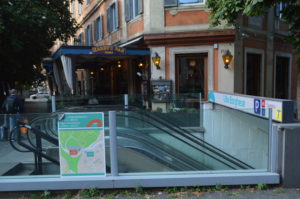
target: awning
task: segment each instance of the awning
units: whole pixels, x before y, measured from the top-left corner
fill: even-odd
[[[114,56],[114,54],[96,54],[91,50],[94,48],[100,48],[104,46],[96,46],[98,47],[90,46],[62,46],[53,54],[52,59],[53,61],[57,59],[62,55],[83,55],[100,56],[104,56],[102,57],[109,56]],[[120,56],[125,56],[132,55],[141,56],[150,55],[150,50],[147,48],[133,48],[125,47],[127,48],[118,47],[124,49],[124,53],[121,55],[117,55]],[[114,47],[116,46],[112,46],[110,47]]]

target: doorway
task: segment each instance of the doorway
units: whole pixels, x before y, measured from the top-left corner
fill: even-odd
[[[276,59],[275,81],[275,97],[277,98],[284,99],[288,99],[289,97],[289,74],[290,58],[288,57],[277,56]]]
[[[262,54],[248,53],[246,55],[247,60],[246,63],[246,75],[245,73],[246,81],[246,93],[247,95],[260,96],[262,95],[262,90],[261,86],[262,82],[261,80],[262,74]]]
[[[207,55],[205,54],[181,54],[179,55],[175,55],[176,63],[176,93],[180,94],[184,94],[191,93],[197,94],[201,93],[202,94],[202,98],[206,98],[207,96]]]

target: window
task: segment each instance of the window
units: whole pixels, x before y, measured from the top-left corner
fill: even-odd
[[[179,2],[179,4],[189,4],[200,3],[204,3],[204,0],[178,0]]]
[[[287,5],[287,3],[280,2],[282,3],[277,3],[276,6],[275,13],[276,17],[280,17],[278,18],[282,19],[282,12],[285,8]]]
[[[74,39],[74,44],[76,45],[80,45],[78,46],[82,45],[82,33],[80,33],[77,38],[78,39]]]
[[[142,0],[125,0],[125,18],[126,22],[127,22],[136,17],[137,16],[142,13]]]
[[[107,26],[108,32],[112,32],[118,28],[118,7],[117,0],[116,2],[112,4],[108,9],[107,7]]]
[[[94,41],[98,41],[102,39],[103,35],[102,26],[102,16],[99,16],[94,22]]]
[[[164,3],[165,7],[176,6],[181,5],[196,4],[204,4],[205,2],[205,0],[164,0]]]
[[[82,13],[82,4],[78,2],[78,15],[80,16]]]
[[[281,3],[277,3],[275,9],[275,16],[279,18],[280,19],[284,18],[283,17],[282,13],[286,8],[289,9],[286,7],[296,4],[292,2],[279,2]]]
[[[85,43],[87,46],[91,46],[92,44],[92,38],[91,25],[88,25],[86,29],[85,30]]]
[[[87,8],[90,4],[90,1],[92,0],[87,0],[86,2]]]
[[[75,3],[73,0],[71,3],[71,12],[73,19],[75,16]]]

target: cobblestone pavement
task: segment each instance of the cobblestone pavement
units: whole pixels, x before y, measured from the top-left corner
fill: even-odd
[[[54,192],[50,191],[38,192],[0,192],[0,199],[11,199],[15,198],[22,199],[38,199],[42,198],[47,199],[82,199],[86,198],[101,199],[114,199],[112,198],[121,199],[129,199],[134,198],[139,199],[143,198],[150,199],[172,199],[176,198],[185,199],[248,199],[300,199],[300,189],[287,189],[278,187],[265,190],[258,190],[254,188],[248,189],[232,189],[226,190],[222,189],[221,191],[209,190],[203,192],[192,189],[183,191],[174,192],[166,189],[162,190],[139,190],[139,194],[134,190],[114,190],[104,191],[96,189],[92,190],[70,191],[64,191]]]

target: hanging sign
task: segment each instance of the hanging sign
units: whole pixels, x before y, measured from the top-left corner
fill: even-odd
[[[93,54],[108,55],[125,55],[126,51],[125,48],[122,48],[114,46],[100,46],[98,47],[94,47],[92,48],[92,52]]]
[[[235,109],[255,115],[267,118],[269,117],[269,109],[272,108],[272,117],[274,121],[283,122],[293,122],[293,114],[294,102],[290,100],[276,99],[272,98],[265,98],[256,96],[252,96],[237,94],[230,94],[221,92],[211,91],[209,93],[209,101],[218,104],[231,108]]]
[[[58,124],[59,141],[60,163],[60,168],[61,176],[106,176],[105,148],[104,125],[104,113],[64,113],[60,118]]]

